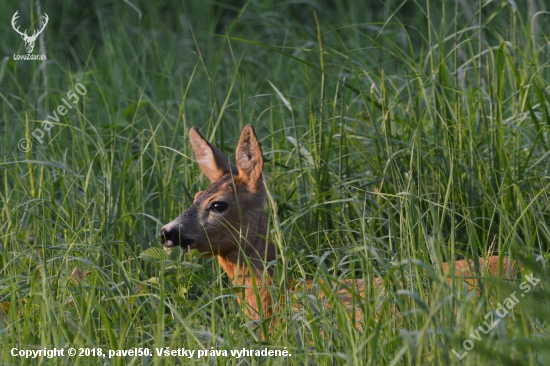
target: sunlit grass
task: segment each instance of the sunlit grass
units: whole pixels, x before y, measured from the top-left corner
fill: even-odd
[[[36,364],[39,360],[12,358],[10,349],[73,348],[131,349],[136,347],[201,349],[288,349],[292,357],[178,358],[180,364],[370,364],[462,364],[547,364],[549,305],[547,254],[549,238],[549,113],[548,28],[545,4],[483,4],[380,3],[367,11],[361,1],[350,5],[317,3],[282,5],[255,2],[221,7],[215,4],[187,5],[104,3],[86,5],[77,12],[68,1],[60,14],[45,8],[51,19],[45,34],[48,58],[46,82],[38,62],[5,60],[0,66],[1,149],[0,174],[0,337],[2,364]],[[268,185],[271,238],[279,254],[273,290],[280,312],[260,325],[264,338],[236,302],[240,290],[231,288],[216,260],[183,253],[139,255],[149,248],[159,248],[156,232],[191,204],[194,194],[209,184],[194,161],[187,139],[188,127],[199,126],[203,135],[232,158],[242,124],[252,123],[262,144]],[[485,322],[487,313],[518,289],[523,280],[480,281],[482,292],[468,292],[458,283],[449,284],[439,269],[442,262],[490,255],[509,256],[522,265],[522,276],[531,272],[542,283],[522,297],[507,318],[478,341],[469,336]],[[354,296],[364,316],[356,318],[335,295],[321,299],[298,287],[290,292],[285,285],[288,278],[316,280],[318,293],[331,294],[326,281],[360,278],[368,283],[363,293]],[[86,86],[87,94],[45,134],[42,145],[30,135],[61,103],[78,82]],[[62,364],[174,364],[175,358],[119,357],[54,358],[48,362]],[[16,8],[8,4],[0,25],[7,36],[1,47],[5,55],[24,52],[22,41],[9,25]],[[28,152],[19,151],[17,143],[27,136],[34,145]],[[461,361],[451,351],[462,354],[468,338],[474,346]],[[375,277],[383,279],[383,288],[373,286]],[[23,18],[30,19],[29,9],[19,8]]]

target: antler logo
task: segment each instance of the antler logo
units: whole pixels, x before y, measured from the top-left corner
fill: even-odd
[[[21,35],[25,43],[25,46],[27,53],[32,53],[34,46],[36,40],[39,35],[43,31],[47,24],[49,19],[46,13],[44,16],[44,20],[42,23],[42,27],[39,31],[33,30],[32,36],[27,36],[27,29],[23,32],[19,31],[19,25],[16,29],[16,20],[18,17],[18,11],[16,11],[12,18],[11,23],[12,27],[17,33]]]

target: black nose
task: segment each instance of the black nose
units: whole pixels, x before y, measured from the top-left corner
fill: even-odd
[[[167,239],[166,237],[168,233],[167,232],[166,230],[162,229],[161,229],[158,234],[159,238],[161,244],[165,244],[165,243]]]
[[[171,227],[169,225],[168,228],[162,227],[158,234],[160,243],[166,247],[170,247],[179,246],[188,247],[194,244],[195,240],[187,237],[182,234],[183,230],[180,226],[175,225]]]

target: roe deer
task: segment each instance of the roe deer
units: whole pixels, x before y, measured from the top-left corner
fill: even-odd
[[[193,204],[177,218],[160,229],[159,236],[161,242],[166,249],[178,246],[217,256],[220,264],[234,285],[244,285],[244,300],[246,304],[246,314],[253,319],[259,319],[261,315],[268,316],[272,314],[271,300],[269,288],[273,272],[273,266],[268,265],[276,260],[276,253],[273,245],[269,242],[267,228],[268,219],[264,206],[267,196],[263,176],[263,160],[262,151],[252,126],[246,124],[241,133],[236,152],[236,166],[232,164],[224,154],[205,140],[196,127],[192,127],[189,132],[190,141],[201,170],[212,183],[209,188],[195,195]],[[455,262],[455,272],[458,277],[475,275],[473,260],[461,260]],[[499,270],[499,256],[490,256],[486,260],[480,259],[480,271],[487,270],[496,275]],[[356,293],[362,294],[364,287],[364,280],[348,281],[342,283],[335,292],[344,295],[343,287],[354,288]],[[512,268],[507,257],[503,257],[503,270]],[[382,288],[382,281],[378,278],[373,286]],[[443,272],[449,273],[449,264],[443,263]],[[350,296],[344,296],[343,300],[348,306],[351,302]],[[238,298],[239,304],[243,300]]]

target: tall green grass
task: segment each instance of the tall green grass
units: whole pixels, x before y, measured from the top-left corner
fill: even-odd
[[[486,365],[548,363],[548,242],[550,234],[549,198],[549,117],[548,16],[545,2],[382,2],[366,6],[362,1],[183,3],[98,1],[83,5],[65,1],[56,7],[41,5],[51,19],[44,33],[48,62],[12,61],[12,54],[24,54],[23,41],[10,27],[11,15],[19,9],[22,29],[39,19],[33,3],[8,4],[0,17],[2,62],[0,66],[0,228],[0,348],[2,364],[247,364]],[[187,139],[188,128],[197,125],[209,140],[233,158],[240,129],[247,122],[253,124],[262,144],[270,196],[268,207],[272,240],[280,254],[273,291],[281,305],[276,326],[265,318],[262,337],[237,304],[238,289],[232,289],[216,261],[182,253],[139,255],[149,248],[159,248],[156,232],[191,204],[194,194],[209,185],[193,159]],[[521,298],[512,313],[459,360],[451,350],[463,354],[463,343],[485,320],[485,315],[520,287],[520,281],[490,281],[480,273],[479,292],[469,292],[440,273],[441,263],[469,257],[476,261],[490,254],[509,256],[523,264],[522,274],[533,272],[542,284]],[[231,358],[85,357],[27,360],[10,356],[13,347],[21,349],[85,347],[105,350],[165,347],[195,349],[287,349],[293,356]],[[356,320],[336,296],[328,296],[329,305],[299,288],[289,293],[284,284],[289,277],[315,279],[319,291],[330,295],[327,281],[361,277],[368,283],[364,293],[353,297],[365,316]],[[31,135],[79,83],[86,87],[88,93],[52,127],[41,145]],[[26,136],[34,144],[27,153],[18,149],[17,143]],[[384,291],[369,285],[379,276],[384,280]]]

